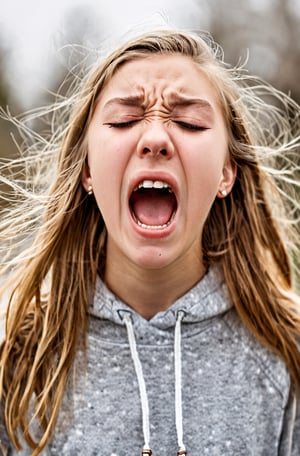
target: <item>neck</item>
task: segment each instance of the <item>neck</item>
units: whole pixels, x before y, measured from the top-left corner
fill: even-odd
[[[157,312],[167,310],[176,300],[190,289],[202,278],[205,273],[205,268],[200,260],[191,268],[187,268],[186,265],[170,265],[167,267],[155,270],[138,268],[132,264],[125,269],[118,264],[108,264],[106,269],[105,278],[105,282],[110,289],[133,309],[146,319],[151,319]]]

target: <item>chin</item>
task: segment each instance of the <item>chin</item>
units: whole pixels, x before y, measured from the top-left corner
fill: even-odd
[[[160,248],[150,248],[143,251],[143,252],[139,251],[139,256],[132,260],[135,264],[137,266],[150,271],[159,270],[163,269],[173,263],[172,259],[169,254],[164,249]]]

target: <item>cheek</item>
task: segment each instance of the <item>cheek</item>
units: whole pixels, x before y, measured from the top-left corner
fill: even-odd
[[[187,179],[189,183],[188,187],[190,188],[191,193],[190,195],[194,204],[198,205],[200,204],[206,207],[210,207],[216,196],[219,188],[222,177],[227,148],[223,147],[206,147],[202,145],[197,151],[192,154],[187,154],[186,159],[186,167]]]
[[[105,137],[99,135],[97,136],[93,136],[89,139],[88,146],[88,161],[90,172],[93,182],[93,186],[98,186],[101,182],[105,182],[109,183],[114,177],[117,173],[120,162],[121,153],[119,145],[114,145],[113,142],[107,140]]]
[[[119,199],[124,171],[126,167],[126,154],[124,150],[124,144],[119,141],[114,141],[102,136],[99,138],[91,138],[88,144],[88,160],[90,173],[95,197],[99,208],[106,219],[106,212],[111,212],[113,201],[118,201]]]
[[[195,184],[208,189],[214,189],[218,185],[221,178],[225,160],[226,154],[226,149],[219,150],[215,150],[211,148],[206,148],[200,147],[196,152],[191,155],[187,156],[190,177]]]

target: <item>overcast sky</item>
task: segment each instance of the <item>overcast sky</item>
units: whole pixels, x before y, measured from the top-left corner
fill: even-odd
[[[8,62],[9,68],[9,78],[14,89],[18,91],[24,103],[30,104],[35,92],[46,88],[47,84],[48,66],[47,64],[57,50],[65,29],[65,23],[69,9],[82,5],[93,12],[94,19],[99,21],[101,27],[105,26],[105,37],[109,40],[114,40],[126,33],[133,28],[143,30],[145,24],[161,24],[165,21],[180,28],[206,28],[208,18],[203,10],[203,21],[199,25],[199,10],[195,0],[83,0],[53,0],[49,1],[33,0],[0,0],[0,39],[9,46]]]

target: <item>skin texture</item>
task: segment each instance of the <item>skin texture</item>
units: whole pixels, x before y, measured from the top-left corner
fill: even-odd
[[[179,55],[155,56],[128,62],[119,69],[101,93],[88,130],[88,163],[83,172],[82,181],[86,190],[92,185],[95,198],[104,219],[108,233],[106,274],[105,279],[109,287],[122,299],[148,320],[159,311],[167,308],[180,296],[190,289],[206,273],[202,262],[201,239],[204,222],[216,197],[224,197],[222,191],[229,193],[234,183],[236,171],[228,156],[228,145],[226,128],[215,90],[201,70],[190,58]],[[138,227],[130,213],[129,198],[136,185],[144,179],[165,181],[170,184],[177,198],[177,211],[171,224],[165,228],[156,230]]]

